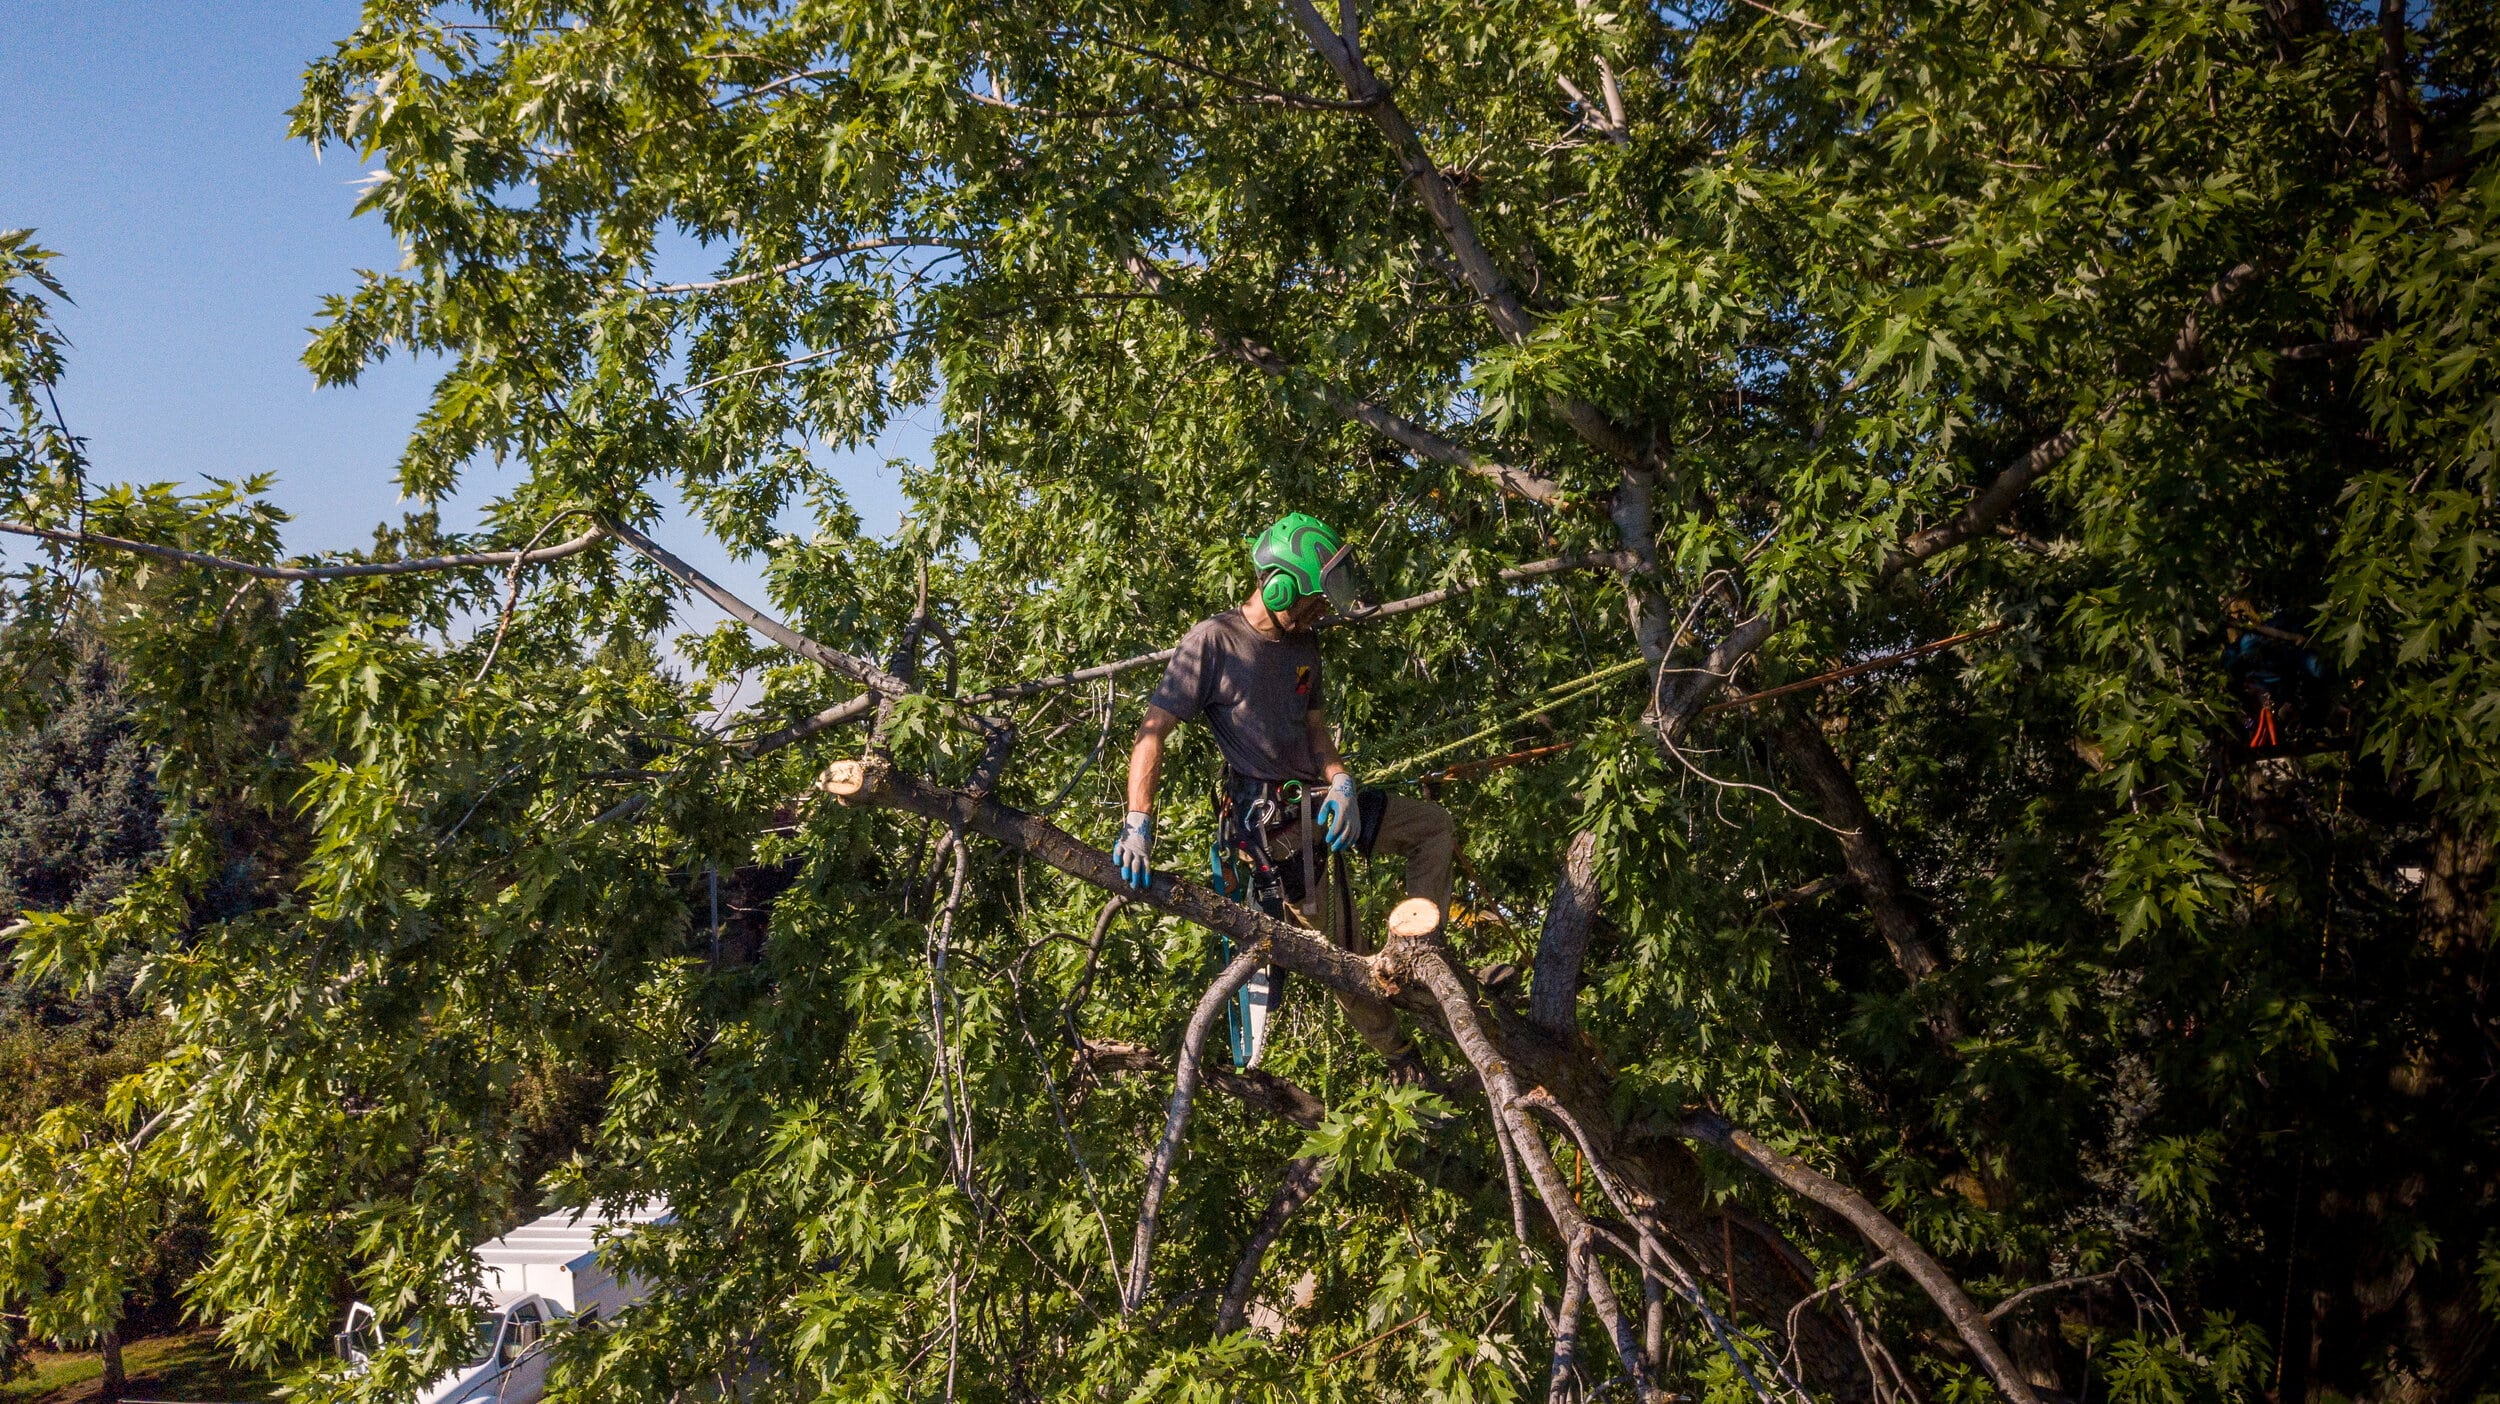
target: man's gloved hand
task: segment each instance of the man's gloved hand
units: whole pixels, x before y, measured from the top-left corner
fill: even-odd
[[[1350,773],[1341,772],[1332,781],[1317,814],[1317,822],[1324,831],[1327,843],[1332,851],[1343,851],[1356,837],[1358,813],[1356,782]]]
[[[1134,887],[1141,889],[1149,887],[1152,881],[1150,862],[1152,835],[1152,819],[1149,813],[1141,811],[1128,811],[1114,853],[1115,861],[1122,878]]]

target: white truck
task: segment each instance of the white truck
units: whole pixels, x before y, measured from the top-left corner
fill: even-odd
[[[643,1295],[642,1283],[608,1269],[595,1240],[599,1230],[630,1232],[634,1226],[667,1221],[666,1203],[650,1202],[629,1207],[603,1205],[549,1214],[472,1250],[481,1267],[486,1299],[476,1312],[471,1347],[462,1362],[418,1392],[416,1404],[530,1404],[542,1397],[547,1366],[546,1334],[558,1322],[612,1314]],[[339,1355],[361,1370],[381,1343],[375,1311],[360,1301],[351,1307],[337,1341]]]

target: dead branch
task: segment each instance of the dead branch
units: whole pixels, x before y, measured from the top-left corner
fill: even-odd
[[[1688,1117],[1683,1124],[1684,1135],[1717,1147],[1756,1172],[1847,1219],[1881,1252],[1900,1264],[1921,1287],[1976,1356],[2001,1392],[2018,1404],[2040,1404],[2038,1398],[1991,1331],[1987,1321],[1957,1281],[1930,1254],[1858,1192],[1762,1142],[1714,1114],[1702,1113]]]
[[[1527,1014],[1530,1021],[1566,1039],[1577,1029],[1576,1006],[1583,961],[1590,938],[1597,906],[1594,831],[1584,831],[1574,837],[1566,853],[1552,901],[1547,910],[1539,942]]]
[[[1319,1190],[1327,1178],[1328,1166],[1322,1157],[1306,1156],[1289,1162],[1259,1224],[1235,1268],[1218,1307],[1215,1334],[1219,1339],[1243,1329],[1248,1306],[1264,1259],[1292,1215]]]
[[[480,552],[322,567],[276,566],[249,562],[91,532],[50,528],[0,519],[0,532],[47,540],[64,545],[91,545],[238,573],[265,580],[316,581],[387,576],[489,566],[522,566],[542,563],[578,554],[597,544],[606,533],[596,529],[568,541],[532,550]]]
[[[1178,1057],[1174,1088],[1168,1103],[1163,1136],[1149,1165],[1122,1306],[1124,1316],[1143,1305],[1149,1281],[1153,1246],[1161,1204],[1184,1133],[1196,1087],[1206,1039],[1225,1003],[1269,960],[1264,944],[1246,945],[1203,994],[1188,1025]]]

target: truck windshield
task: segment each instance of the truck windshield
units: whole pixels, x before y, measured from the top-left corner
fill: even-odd
[[[493,1357],[501,1321],[500,1314],[491,1312],[479,1312],[473,1317],[472,1328],[471,1349],[465,1361],[467,1365],[473,1366],[484,1363]]]

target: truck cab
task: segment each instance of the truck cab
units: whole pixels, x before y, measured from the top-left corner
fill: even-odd
[[[640,1225],[667,1220],[665,1204],[557,1212],[474,1249],[488,1297],[474,1314],[471,1341],[459,1364],[420,1390],[416,1404],[532,1404],[544,1393],[550,1332],[566,1320],[610,1315],[642,1296],[643,1285],[606,1267],[595,1237],[599,1229],[625,1233]],[[383,1341],[373,1308],[355,1302],[335,1339],[339,1356],[361,1371]]]

